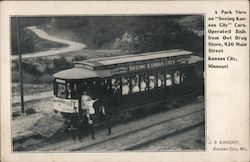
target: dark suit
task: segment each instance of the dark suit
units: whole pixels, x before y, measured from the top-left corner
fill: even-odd
[[[74,112],[71,117],[70,120],[71,125],[70,130],[72,132],[72,136],[74,140],[75,139],[77,135],[80,141],[81,139],[81,119],[78,113],[76,112]]]
[[[111,133],[111,121],[110,123],[111,115],[111,111],[103,106],[101,106],[99,111],[100,113],[100,117],[102,121],[104,121],[106,126],[108,130],[108,135],[112,134]]]
[[[89,116],[87,116],[88,120],[88,123],[90,128],[92,139],[95,139],[95,135],[94,137],[95,131],[95,115],[93,114],[89,114]]]

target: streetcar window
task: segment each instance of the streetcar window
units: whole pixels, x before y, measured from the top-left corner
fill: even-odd
[[[83,84],[83,91],[89,91],[90,88],[87,81],[84,81]]]
[[[74,87],[74,91],[76,92],[77,91],[77,87],[76,82],[73,87]]]
[[[168,72],[166,72],[166,86],[171,86],[172,84],[172,78],[170,73]]]
[[[78,83],[78,91],[81,93],[83,93],[83,91],[86,91],[88,87],[87,81],[81,81],[79,85]]]
[[[164,72],[160,72],[156,73],[158,74],[158,82],[157,80],[158,87],[163,87],[164,85]]]
[[[107,80],[102,80],[100,84],[100,95],[102,96],[107,94],[108,92],[108,87]]]
[[[76,87],[77,88],[76,92],[78,92],[78,95],[82,95],[84,90],[85,92],[87,88],[87,82],[85,81],[81,81],[79,82],[78,83]]]
[[[116,79],[112,79],[111,84],[112,82],[112,90],[113,94],[121,94],[120,80],[119,78],[114,78]]]
[[[180,84],[180,72],[178,71],[177,70],[174,74],[174,83],[176,84]]]
[[[149,89],[154,89],[156,86],[156,78],[153,74],[149,76]]]
[[[140,91],[139,84],[139,75],[136,75],[132,77],[132,93],[139,92]]]
[[[142,74],[138,77],[140,77],[140,90],[143,91],[147,90],[148,88],[148,80],[147,76],[148,78],[147,74]]]
[[[126,95],[130,93],[130,78],[128,77],[123,77],[122,80],[122,95]]]
[[[69,83],[67,83],[67,94],[66,92],[67,98],[71,99],[72,97],[73,89]]]
[[[66,98],[66,89],[64,84],[58,84],[58,92],[57,90],[58,94],[57,92],[57,97],[62,98]]]
[[[110,78],[109,80],[105,80],[104,83],[105,87],[106,85],[107,94],[113,94],[112,84]]]
[[[90,81],[89,84],[89,92],[92,97],[95,98],[98,96],[98,91],[97,82],[95,81]]]
[[[193,77],[192,69],[193,70],[192,68],[187,68],[185,69],[184,69],[181,71],[180,80],[181,83],[186,83],[184,84],[188,83],[191,83],[193,79],[194,75]]]
[[[186,74],[184,73],[182,73],[180,79],[181,83],[183,83],[186,79]]]

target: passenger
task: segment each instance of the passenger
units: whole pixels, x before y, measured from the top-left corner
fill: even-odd
[[[154,76],[150,76],[149,80],[150,78],[149,85],[150,90],[151,89],[155,88],[155,81],[154,83],[155,77]]]
[[[181,76],[181,82],[185,82],[184,81],[186,77],[185,73],[184,75],[183,73]]]
[[[94,104],[98,99],[93,100],[91,99],[87,101],[85,105],[87,107],[85,108],[89,110],[89,114],[92,115],[92,114],[95,115],[95,110],[93,104],[94,106]]]
[[[166,74],[166,86],[171,86],[172,84],[171,75],[170,74]]]
[[[110,109],[108,109],[104,106],[100,106],[99,109],[99,113],[100,111],[101,118],[105,123],[106,126],[108,130],[108,132],[107,136],[111,135],[111,125],[110,121],[111,117],[111,112],[108,110]]]
[[[91,100],[92,98],[88,95],[87,94],[86,90],[85,92],[84,90],[82,97],[81,96],[81,101],[82,109],[87,109],[86,106],[87,101]]]
[[[139,85],[138,84],[134,86],[133,87],[132,92],[139,92]]]
[[[147,86],[144,80],[142,80],[141,85],[141,91],[145,91]]]
[[[61,85],[58,89],[58,97],[63,98],[65,98],[66,97],[65,88],[62,86]],[[62,87],[63,87],[63,88],[62,89]]]
[[[113,93],[112,84],[110,80],[105,80],[106,90],[108,95],[114,94]]]
[[[158,87],[161,87],[162,86],[162,82],[161,79],[158,79]]]
[[[77,114],[77,109],[78,108],[74,107],[74,111],[70,119],[70,123],[71,125],[69,129],[70,132],[71,130],[72,137],[75,141],[76,140],[76,136],[78,136],[78,137],[81,142],[81,130],[80,132],[81,128],[80,117],[78,113]]]
[[[179,71],[176,71],[174,74],[174,82],[175,84],[179,84],[180,82],[180,75]]]
[[[72,97],[72,91],[70,87],[68,87],[68,98],[71,99]]]
[[[127,83],[125,83],[122,87],[122,93],[123,95],[127,95],[129,92],[129,87]]]
[[[120,94],[121,92],[120,87],[120,83],[117,83],[117,84],[114,90],[114,94]]]
[[[120,94],[121,93],[120,88],[120,83],[119,79],[115,80],[117,79],[112,79],[112,86],[113,94]]]

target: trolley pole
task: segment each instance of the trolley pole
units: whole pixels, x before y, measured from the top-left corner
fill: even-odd
[[[19,19],[17,16],[17,50],[19,57],[19,76],[20,88],[21,104],[21,112],[24,113],[24,106],[23,91],[23,82],[22,67],[22,58],[20,50],[20,28],[19,23]]]

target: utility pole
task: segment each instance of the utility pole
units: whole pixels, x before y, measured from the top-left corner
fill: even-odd
[[[19,57],[19,76],[20,88],[21,104],[21,112],[24,113],[24,106],[23,91],[23,82],[22,67],[22,58],[20,50],[20,30],[19,21],[19,17],[15,17],[17,18],[17,50]]]

